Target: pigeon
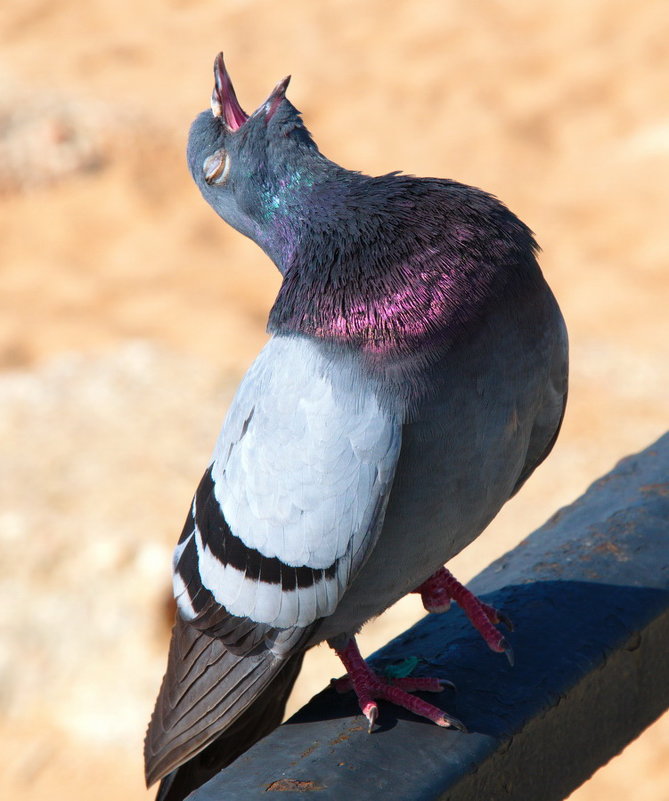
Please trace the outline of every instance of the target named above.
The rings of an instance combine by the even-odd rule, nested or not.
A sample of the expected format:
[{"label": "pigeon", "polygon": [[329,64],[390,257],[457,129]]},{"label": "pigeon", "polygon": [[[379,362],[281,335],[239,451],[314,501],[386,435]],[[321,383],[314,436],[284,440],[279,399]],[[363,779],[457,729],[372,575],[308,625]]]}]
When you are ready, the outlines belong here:
[{"label": "pigeon", "polygon": [[147,785],[161,779],[159,801],[182,799],[279,724],[306,650],[325,641],[339,654],[347,674],[335,684],[340,691],[354,691],[372,730],[380,699],[395,703],[439,725],[464,729],[463,723],[413,693],[441,689],[444,681],[420,676],[393,679],[375,674],[362,657],[354,639],[362,626],[408,593],[420,592],[426,610],[440,613],[456,600],[493,650],[513,655],[496,624],[509,622],[503,613],[477,600],[443,565],[478,536],[551,451],[563,420],[567,391],[567,333],[559,307],[537,264],[537,245],[529,228],[491,194],[452,180],[416,177],[398,172],[375,176],[345,169],[322,154],[286,93],[289,77],[277,84],[265,102],[250,116],[241,108],[221,54],[215,59],[211,107],[197,116],[191,127],[187,151],[189,169],[205,200],[223,220],[258,244],[281,272],[282,282],[268,320],[269,340],[241,381],[191,506],[173,558],[173,583],[177,609],[167,668],[144,743]]}]

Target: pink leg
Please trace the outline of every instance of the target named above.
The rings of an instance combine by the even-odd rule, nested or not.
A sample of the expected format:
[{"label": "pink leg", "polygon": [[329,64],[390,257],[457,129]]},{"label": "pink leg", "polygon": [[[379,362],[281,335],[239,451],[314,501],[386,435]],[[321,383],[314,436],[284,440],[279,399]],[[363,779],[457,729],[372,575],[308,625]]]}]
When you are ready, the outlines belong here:
[{"label": "pink leg", "polygon": [[451,727],[466,731],[464,725],[457,719],[448,715],[438,708],[410,694],[409,690],[422,690],[437,691],[441,690],[441,683],[435,679],[411,678],[390,680],[381,678],[374,673],[361,656],[355,638],[351,638],[344,649],[336,651],[348,673],[349,685],[345,678],[333,682],[338,691],[345,691],[351,685],[357,697],[361,710],[369,722],[370,733],[378,716],[378,706],[374,699],[387,700],[412,712],[417,715],[424,717],[443,727]]},{"label": "pink leg", "polygon": [[430,612],[442,612],[448,610],[451,600],[455,600],[461,607],[474,627],[478,630],[486,643],[493,651],[505,653],[509,661],[513,666],[513,652],[507,641],[495,628],[494,624],[502,623],[512,630],[512,624],[508,617],[491,606],[480,601],[449,572],[446,568],[442,567],[413,592],[420,592],[425,609]]}]

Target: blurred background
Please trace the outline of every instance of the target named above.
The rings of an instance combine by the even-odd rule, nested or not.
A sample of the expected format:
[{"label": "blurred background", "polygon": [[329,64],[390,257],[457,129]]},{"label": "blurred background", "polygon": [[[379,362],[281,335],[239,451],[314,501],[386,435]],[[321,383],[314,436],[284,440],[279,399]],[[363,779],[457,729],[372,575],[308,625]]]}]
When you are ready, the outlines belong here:
[{"label": "blurred background", "polygon": [[[187,173],[183,152],[190,120],[210,102],[213,56],[223,48],[243,107],[252,112],[282,76],[293,73],[289,94],[326,155],[348,167],[375,174],[392,170],[454,178],[497,194],[533,228],[543,249],[542,266],[564,310],[572,341],[572,391],[563,433],[552,456],[481,538],[450,565],[465,581],[580,493],[625,454],[640,450],[666,430],[669,393],[668,257],[669,183],[669,34],[665,2],[440,0],[335,0],[313,3],[303,0],[145,0],[22,0],[0,6],[0,561],[0,796],[20,801],[41,799],[145,799],[141,760],[142,738],[165,664],[169,627],[169,557],[235,386],[265,339],[264,327],[279,275],[257,247],[226,227],[202,201]],[[654,801],[669,795],[669,717],[663,718],[573,796],[577,801]],[[362,647],[367,653],[422,615],[414,596],[368,627]],[[323,646],[312,652],[293,701],[293,709],[342,669]]]}]

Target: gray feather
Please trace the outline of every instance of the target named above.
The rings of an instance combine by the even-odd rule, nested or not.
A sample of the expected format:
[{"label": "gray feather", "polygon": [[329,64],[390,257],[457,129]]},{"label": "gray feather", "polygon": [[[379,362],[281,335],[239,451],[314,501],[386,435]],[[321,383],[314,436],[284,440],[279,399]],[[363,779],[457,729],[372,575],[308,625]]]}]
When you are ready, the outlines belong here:
[{"label": "gray feather", "polygon": [[[147,785],[164,776],[205,748],[224,731],[238,722],[234,735],[226,741],[230,761],[279,723],[289,693],[301,663],[302,650],[297,647],[297,657],[284,658],[267,649],[257,655],[240,657],[229,652],[220,640],[201,633],[177,616],[170,646],[167,669],[145,739],[144,753]],[[253,702],[253,714],[241,720]]]}]

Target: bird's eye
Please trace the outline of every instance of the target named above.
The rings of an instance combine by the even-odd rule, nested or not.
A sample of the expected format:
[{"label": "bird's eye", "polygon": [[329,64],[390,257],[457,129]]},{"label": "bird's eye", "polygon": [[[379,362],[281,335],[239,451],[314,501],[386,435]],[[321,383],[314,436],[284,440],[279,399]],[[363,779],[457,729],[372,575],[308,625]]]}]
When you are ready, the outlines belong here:
[{"label": "bird's eye", "polygon": [[220,149],[204,160],[203,165],[204,178],[207,184],[211,184],[222,185],[227,179],[230,167],[230,159],[228,154],[224,149]]}]

